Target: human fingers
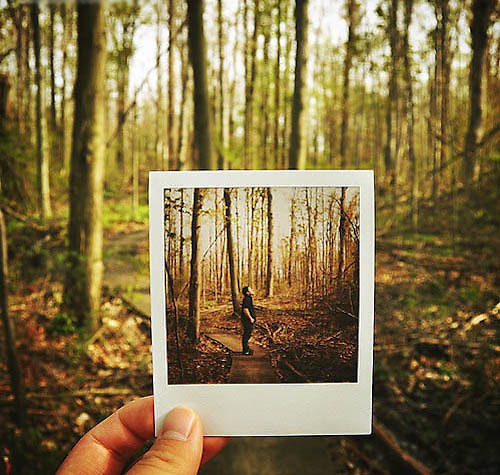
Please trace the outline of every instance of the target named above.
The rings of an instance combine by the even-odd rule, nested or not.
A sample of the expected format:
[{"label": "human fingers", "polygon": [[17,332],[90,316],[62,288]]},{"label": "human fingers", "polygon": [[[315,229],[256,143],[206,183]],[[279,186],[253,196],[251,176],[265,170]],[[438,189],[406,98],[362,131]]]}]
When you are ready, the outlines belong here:
[{"label": "human fingers", "polygon": [[130,457],[143,446],[145,442],[154,437],[153,396],[136,400],[126,405],[89,431],[74,447],[57,472],[59,475],[78,474],[92,475],[116,473],[120,473]]},{"label": "human fingers", "polygon": [[193,475],[197,473],[201,462],[203,446],[203,434],[202,425],[199,417],[193,410],[182,407],[178,407],[169,412],[164,421],[160,435],[151,448],[131,469],[127,474],[134,475],[165,474],[163,475]]}]

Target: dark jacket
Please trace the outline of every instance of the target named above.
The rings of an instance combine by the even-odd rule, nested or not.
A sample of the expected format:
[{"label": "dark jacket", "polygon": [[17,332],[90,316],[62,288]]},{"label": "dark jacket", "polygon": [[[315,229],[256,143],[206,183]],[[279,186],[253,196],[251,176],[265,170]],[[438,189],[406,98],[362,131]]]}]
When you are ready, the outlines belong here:
[{"label": "dark jacket", "polygon": [[252,297],[249,295],[245,295],[245,296],[242,303],[242,310],[241,317],[247,320],[248,320],[244,313],[244,309],[247,307],[253,319],[256,319],[255,309],[254,309]]}]

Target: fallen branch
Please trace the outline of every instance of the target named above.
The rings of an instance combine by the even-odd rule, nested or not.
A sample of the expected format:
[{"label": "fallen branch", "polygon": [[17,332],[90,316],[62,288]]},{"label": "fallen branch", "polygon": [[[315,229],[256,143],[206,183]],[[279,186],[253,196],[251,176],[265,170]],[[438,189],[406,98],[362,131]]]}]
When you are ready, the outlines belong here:
[{"label": "fallen branch", "polygon": [[360,319],[356,316],[348,312],[337,306],[336,305],[335,309],[343,314],[348,316],[356,320],[358,320]]},{"label": "fallen branch", "polygon": [[58,393],[54,394],[34,393],[30,393],[27,395],[28,399],[50,399],[65,398],[76,397],[99,396],[107,396],[128,395],[135,394],[135,392],[129,389],[111,388],[103,389],[95,388],[91,388],[87,390],[82,390],[71,392]]},{"label": "fallen branch", "polygon": [[60,226],[51,226],[41,225],[35,222],[31,219],[24,215],[16,211],[8,205],[3,202],[0,206],[4,212],[6,214],[17,220],[22,222],[26,224],[37,231],[53,233],[60,231]]},{"label": "fallen branch", "polygon": [[414,473],[422,475],[430,475],[431,472],[429,468],[402,449],[395,436],[385,427],[374,418],[373,421],[373,434],[377,440],[381,442],[392,454],[395,460],[395,464],[400,468],[394,471],[394,473]]},{"label": "fallen branch", "polygon": [[300,377],[300,378],[304,380],[304,382],[311,383],[312,381],[308,379],[306,375],[292,365],[292,364],[285,360],[281,360],[282,363],[296,375]]},{"label": "fallen branch", "polygon": [[348,438],[344,438],[341,442],[349,447],[349,449],[353,451],[355,455],[362,459],[368,466],[370,473],[380,473],[386,475],[390,475],[390,471],[386,470],[378,461],[371,458],[364,452],[359,448],[355,441]]}]

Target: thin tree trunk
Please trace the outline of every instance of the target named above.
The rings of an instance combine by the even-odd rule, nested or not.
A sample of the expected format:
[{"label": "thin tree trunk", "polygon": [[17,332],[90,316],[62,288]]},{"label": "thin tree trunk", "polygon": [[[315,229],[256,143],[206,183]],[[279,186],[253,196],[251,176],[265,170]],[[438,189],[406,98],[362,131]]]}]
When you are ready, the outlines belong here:
[{"label": "thin tree trunk", "polygon": [[407,0],[405,3],[404,22],[403,51],[406,88],[406,108],[408,156],[410,164],[410,218],[413,227],[416,231],[418,224],[417,195],[418,191],[417,164],[414,147],[414,112],[413,89],[410,54],[409,29],[411,24],[413,9],[413,0]]},{"label": "thin tree trunk", "polygon": [[227,241],[226,239],[227,247],[227,253],[229,265],[230,279],[231,294],[233,306],[233,311],[235,314],[239,314],[239,304],[237,296],[237,286],[235,270],[234,255],[234,248],[232,230],[232,218],[230,189],[224,188],[225,211],[226,223],[225,221]]},{"label": "thin tree trunk", "polygon": [[174,43],[175,33],[176,0],[169,0],[168,15],[168,29],[169,33],[168,52],[168,94],[167,126],[167,139],[168,161],[168,170],[174,170],[178,169],[178,157],[174,157],[174,139],[173,135],[174,129],[174,89],[175,85],[174,78]]},{"label": "thin tree trunk", "polygon": [[441,142],[439,164],[440,162],[440,173],[448,162],[449,148],[446,143],[450,139],[449,134],[449,120],[450,86],[451,64],[451,56],[450,45],[451,39],[449,31],[450,27],[449,22],[450,6],[448,0],[441,0],[439,7],[441,23],[440,27],[439,36],[441,56],[441,64],[440,71],[442,76],[440,81],[441,89],[441,102],[440,113],[441,111],[440,124],[441,128],[440,133],[444,141]]},{"label": "thin tree trunk", "polygon": [[97,315],[100,305],[102,270],[102,201],[105,143],[104,133],[106,60],[104,7],[102,3],[83,4],[79,3],[77,7],[78,48],[77,57],[77,76],[75,86],[75,98],[72,155],[70,177],[70,198],[69,243],[70,258],[65,291],[66,308],[78,316],[79,324],[93,330],[97,327]]},{"label": "thin tree trunk", "polygon": [[487,32],[491,19],[491,14],[496,4],[496,0],[474,0],[472,6],[473,17],[470,26],[472,45],[472,55],[469,72],[469,116],[468,127],[465,139],[465,156],[463,169],[465,182],[469,182],[473,179],[478,179],[478,171],[476,166],[476,155],[477,146],[481,132],[482,120],[482,83],[484,64],[484,60],[487,43]]},{"label": "thin tree trunk", "polygon": [[267,223],[268,227],[267,256],[267,268],[266,291],[266,297],[273,297],[274,285],[274,280],[273,257],[273,223],[272,200],[272,190],[269,186],[267,189]]},{"label": "thin tree trunk", "polygon": [[348,135],[350,105],[349,102],[349,94],[350,72],[352,64],[355,38],[355,30],[357,25],[359,5],[356,0],[347,0],[348,35],[344,60],[343,81],[343,91],[342,114],[341,135],[340,148],[341,168],[345,168],[347,165],[347,157]]},{"label": "thin tree trunk", "polygon": [[183,279],[184,273],[184,216],[184,190],[185,189],[181,188],[180,193],[180,232],[179,230],[180,238],[179,261],[179,274]]},{"label": "thin tree trunk", "polygon": [[[289,102],[290,98],[289,83],[289,73],[290,59],[292,48],[292,43],[291,34],[286,35],[285,56],[285,66],[283,74],[283,123],[282,134],[281,157],[281,168],[283,169],[287,168],[287,159],[289,155],[290,146],[288,142],[290,136],[289,127],[289,109],[290,111]],[[288,21],[289,15],[289,9],[290,1],[286,0],[285,7],[285,20]]]},{"label": "thin tree trunk", "polygon": [[184,138],[184,120],[186,108],[186,96],[188,77],[188,61],[185,52],[185,47],[182,43],[179,47],[181,60],[181,98],[180,113],[178,123],[178,136],[177,149],[178,169],[182,171],[185,167]]},{"label": "thin tree trunk", "polygon": [[24,426],[26,421],[26,412],[25,389],[16,348],[14,321],[9,317],[8,302],[8,261],[6,228],[3,213],[0,207],[0,297],[1,313],[5,338],[5,342],[7,361],[7,366],[10,377],[16,412],[16,421],[19,426]]},{"label": "thin tree trunk", "polygon": [[194,98],[194,131],[196,150],[196,157],[195,162],[200,169],[215,169],[215,163],[213,149],[213,142],[211,134],[211,126],[207,82],[206,52],[206,48],[203,25],[203,14],[204,4],[203,0],[188,0],[189,49],[193,72],[194,88],[193,86]]},{"label": "thin tree trunk", "polygon": [[54,53],[55,45],[54,36],[55,20],[56,6],[54,3],[50,3],[49,6],[50,18],[49,41],[49,56],[50,78],[50,91],[51,95],[50,110],[50,124],[51,130],[54,135],[57,129],[56,98],[55,72],[54,57]]},{"label": "thin tree trunk", "polygon": [[167,275],[167,283],[169,292],[170,300],[171,300],[174,312],[174,318],[176,349],[177,363],[178,363],[181,379],[182,382],[184,378],[184,373],[181,355],[180,350],[179,325],[178,309],[176,300],[174,292],[174,280],[167,260],[165,260],[165,267]]},{"label": "thin tree trunk", "polygon": [[276,0],[276,6],[277,10],[276,25],[277,31],[276,35],[277,41],[277,51],[275,71],[275,87],[274,106],[275,110],[274,131],[274,168],[278,169],[280,162],[279,157],[280,149],[279,145],[280,129],[280,102],[281,104],[280,96],[281,92],[280,87],[280,76],[281,48],[281,13],[280,0]]},{"label": "thin tree trunk", "polygon": [[220,287],[219,284],[220,280],[219,269],[219,254],[218,249],[219,251],[218,232],[218,216],[219,212],[218,207],[218,202],[217,198],[218,190],[216,187],[214,190],[214,211],[215,209],[214,218],[215,221],[214,226],[214,230],[215,264],[215,279],[216,281],[214,289],[215,293],[215,297],[216,303],[218,300],[218,291]]},{"label": "thin tree trunk", "polygon": [[225,115],[224,102],[225,98],[224,81],[224,36],[223,32],[224,24],[222,2],[222,0],[217,0],[218,18],[218,42],[219,64],[218,76],[219,88],[219,140],[218,163],[218,169],[225,169],[225,163],[223,151],[224,151],[226,146],[225,135]]},{"label": "thin tree trunk", "polygon": [[72,24],[71,17],[68,13],[69,6],[63,1],[60,6],[61,10],[61,19],[63,27],[63,54],[61,72],[63,84],[62,83],[60,110],[60,126],[61,130],[60,135],[62,139],[63,172],[64,176],[67,176],[69,172],[71,151],[70,146],[70,139],[71,135],[70,130],[66,123],[67,119],[66,114],[67,103],[66,99],[67,79],[67,74],[66,72],[68,60],[68,48],[71,38],[71,26]]},{"label": "thin tree trunk", "polygon": [[304,169],[306,165],[307,145],[306,117],[305,106],[306,101],[305,96],[306,92],[307,60],[308,0],[296,0],[295,14],[296,24],[296,56],[294,92],[292,110],[292,120],[290,138],[289,165],[289,169]]},{"label": "thin tree trunk", "polygon": [[292,285],[292,265],[294,257],[295,237],[295,222],[296,218],[295,213],[295,199],[296,198],[292,197],[290,205],[290,216],[291,222],[289,242],[288,270],[288,286],[291,287]]},{"label": "thin tree trunk", "polygon": [[338,255],[337,282],[336,289],[337,303],[341,303],[343,291],[344,260],[345,234],[345,196],[346,188],[342,186],[341,192],[341,196],[339,206],[340,219],[339,220],[339,232]]},{"label": "thin tree trunk", "polygon": [[[135,216],[137,214],[139,206],[139,181],[140,165],[139,161],[140,159],[137,147],[136,141],[132,140],[131,146],[132,164],[132,207]],[[137,107],[135,107],[133,117],[133,129],[137,131]]]},{"label": "thin tree trunk", "polygon": [[199,188],[195,188],[193,196],[193,210],[191,230],[191,240],[192,244],[190,276],[189,300],[188,337],[194,345],[199,341],[200,333],[200,280],[199,276],[200,272],[200,262],[199,249],[200,229],[201,225],[200,220],[200,214],[203,203],[203,196],[202,192]]},{"label": "thin tree trunk", "polygon": [[[260,16],[260,0],[255,0],[254,7],[254,24],[252,36],[249,47],[245,48],[250,57],[245,59],[246,69],[245,108],[244,150],[244,168],[254,168],[253,137],[253,102],[255,86],[256,71],[257,67],[256,58],[257,44]],[[248,9],[247,0],[245,0],[245,25],[248,39]]]},{"label": "thin tree trunk", "polygon": [[268,67],[269,59],[270,28],[266,27],[264,34],[263,57],[263,62],[262,67],[263,71],[262,78],[262,87],[263,93],[261,109],[263,119],[262,132],[261,136],[262,138],[262,161],[261,163],[262,169],[269,169],[268,160],[268,139],[270,130],[269,117],[269,65]]},{"label": "thin tree trunk", "polygon": [[160,170],[163,166],[163,144],[160,138],[161,120],[163,100],[162,79],[162,68],[160,63],[161,57],[161,10],[162,2],[158,2],[155,6],[156,12],[156,67],[157,72],[156,97],[155,120],[155,144],[154,149],[155,163],[155,167]]},{"label": "thin tree trunk", "polygon": [[41,60],[40,56],[41,50],[41,45],[39,19],[39,4],[35,2],[30,5],[31,11],[31,17],[33,32],[33,46],[35,58],[35,68],[36,98],[36,137],[37,159],[37,181],[39,208],[42,219],[46,219],[51,218],[52,214],[50,198],[49,158],[46,152],[46,147],[44,133],[43,96],[43,92],[41,72]]},{"label": "thin tree trunk", "polygon": [[389,14],[388,31],[391,53],[391,65],[389,79],[389,88],[386,115],[386,128],[385,163],[385,168],[388,175],[390,188],[394,189],[396,185],[396,171],[395,167],[396,157],[396,135],[397,131],[393,130],[395,112],[397,108],[398,82],[397,77],[398,47],[397,13],[398,11],[398,0],[391,0],[391,4]]}]

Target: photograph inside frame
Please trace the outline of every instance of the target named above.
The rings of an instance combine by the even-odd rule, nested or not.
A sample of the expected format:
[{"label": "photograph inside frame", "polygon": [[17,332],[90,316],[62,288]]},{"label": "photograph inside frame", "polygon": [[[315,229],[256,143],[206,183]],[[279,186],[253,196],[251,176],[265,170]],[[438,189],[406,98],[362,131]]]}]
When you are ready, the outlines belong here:
[{"label": "photograph inside frame", "polygon": [[163,197],[164,216],[165,304],[168,384],[358,383],[360,204],[360,189],[356,186],[334,187],[309,187],[166,188]]}]

